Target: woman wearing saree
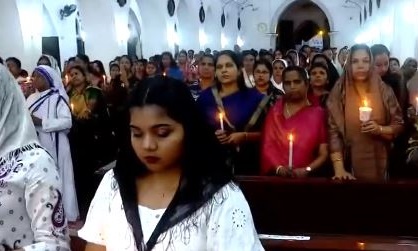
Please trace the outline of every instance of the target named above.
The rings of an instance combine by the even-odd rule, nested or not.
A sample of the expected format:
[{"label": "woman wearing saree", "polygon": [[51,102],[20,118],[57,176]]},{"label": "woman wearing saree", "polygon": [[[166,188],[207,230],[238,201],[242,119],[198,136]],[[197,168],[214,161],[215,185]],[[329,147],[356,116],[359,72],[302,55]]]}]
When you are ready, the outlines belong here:
[{"label": "woman wearing saree", "polygon": [[[326,125],[326,119],[325,112],[321,107],[312,105],[308,99],[308,94],[309,84],[305,69],[297,66],[290,66],[283,71],[283,81],[285,92],[284,97],[278,100],[274,106],[269,111],[265,121],[264,129],[262,134],[261,155],[261,175],[276,175],[286,177],[305,177],[312,171],[317,171],[325,162],[328,156],[327,146]],[[289,138],[291,134],[294,138],[293,149],[293,156],[290,162],[289,149]]]},{"label": "woman wearing saree", "polygon": [[[390,145],[403,129],[402,111],[391,88],[383,82],[373,68],[372,56],[369,47],[363,44],[357,44],[351,48],[344,73],[342,77],[331,91],[327,104],[329,117],[330,150],[335,174],[334,178],[342,179],[385,180],[387,176],[388,152]],[[365,100],[372,111],[369,121],[361,122],[359,116],[359,108]]]},{"label": "woman wearing saree", "polygon": [[[240,62],[237,55],[231,51],[222,51],[218,56],[215,63],[216,67],[216,83],[213,87],[202,92],[197,101],[199,106],[220,142],[225,146],[225,150],[229,152],[230,167],[234,169],[234,174],[253,175],[259,173],[258,166],[259,161],[258,146],[260,137],[260,133],[264,119],[264,108],[268,105],[269,98],[261,93],[256,89],[248,89],[245,84],[242,73]],[[218,117],[221,113],[223,124]]]},{"label": "woman wearing saree", "polygon": [[68,138],[68,134],[72,126],[71,112],[69,104],[69,98],[65,90],[60,77],[54,69],[48,66],[41,65],[35,68],[33,75],[33,84],[38,91],[28,97],[26,102],[32,117],[41,145],[47,149],[57,164],[61,179],[63,182],[63,194],[64,208],[69,221],[74,222],[78,219],[79,214],[74,181],[73,166],[70,147]]},{"label": "woman wearing saree", "polygon": [[90,86],[87,80],[85,71],[79,66],[75,66],[70,69],[71,83],[71,89],[69,93],[70,101],[70,105],[73,117],[73,126],[70,135],[71,148],[73,159],[75,180],[77,196],[79,203],[80,215],[83,219],[87,212],[89,204],[92,198],[100,180],[94,173],[100,168],[114,160],[116,149],[116,145],[108,112],[101,89]]}]

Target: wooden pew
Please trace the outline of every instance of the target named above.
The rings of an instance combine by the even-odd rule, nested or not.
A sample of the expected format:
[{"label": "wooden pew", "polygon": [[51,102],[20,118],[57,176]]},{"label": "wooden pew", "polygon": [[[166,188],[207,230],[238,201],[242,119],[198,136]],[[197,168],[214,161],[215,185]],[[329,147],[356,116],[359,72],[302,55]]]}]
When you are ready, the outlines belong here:
[{"label": "wooden pew", "polygon": [[[393,181],[386,183],[375,183],[355,181],[349,182],[334,181],[316,178],[292,180],[273,177],[239,177],[238,181],[250,205],[258,234],[310,236],[310,240],[304,241],[261,239],[266,250],[308,250],[312,251],[327,250],[353,251],[362,250],[384,251],[389,250],[403,251],[418,250],[418,218],[418,181]],[[82,251],[86,242],[73,236],[72,241],[72,251]]]},{"label": "wooden pew", "polygon": [[323,179],[302,179],[294,180],[271,177],[238,177],[239,183],[250,205],[257,230],[259,234],[284,235],[296,235],[311,236],[311,241],[291,241],[263,240],[263,244],[267,250],[418,250],[418,241],[413,237],[418,237],[418,181],[396,181],[384,183],[375,183],[355,181],[351,182],[334,181]]}]

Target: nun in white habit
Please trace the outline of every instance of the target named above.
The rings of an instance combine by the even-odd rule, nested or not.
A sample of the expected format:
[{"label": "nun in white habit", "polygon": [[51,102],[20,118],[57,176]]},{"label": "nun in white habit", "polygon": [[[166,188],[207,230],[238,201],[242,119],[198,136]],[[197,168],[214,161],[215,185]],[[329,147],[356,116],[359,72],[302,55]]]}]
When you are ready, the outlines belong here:
[{"label": "nun in white habit", "polygon": [[72,160],[68,137],[68,133],[72,126],[72,120],[70,107],[68,103],[69,99],[61,80],[56,71],[48,66],[42,65],[35,68],[33,76],[33,84],[38,91],[28,97],[27,102],[41,145],[45,147],[54,159],[58,166],[61,179],[63,183],[63,191],[64,207],[67,217],[70,222],[76,221],[79,215],[78,207],[75,189]]},{"label": "nun in white habit", "polygon": [[0,203],[0,250],[29,251],[61,250],[66,251],[70,250],[67,223],[63,208],[61,188],[62,184],[54,161],[48,153],[40,146],[32,120],[26,106],[24,97],[16,81],[4,66],[0,64]]},{"label": "nun in white habit", "polygon": [[61,71],[59,67],[59,65],[56,59],[52,56],[47,54],[43,54],[39,59],[37,63],[37,66],[44,65],[49,66],[55,70],[58,74],[60,77],[61,75]]}]

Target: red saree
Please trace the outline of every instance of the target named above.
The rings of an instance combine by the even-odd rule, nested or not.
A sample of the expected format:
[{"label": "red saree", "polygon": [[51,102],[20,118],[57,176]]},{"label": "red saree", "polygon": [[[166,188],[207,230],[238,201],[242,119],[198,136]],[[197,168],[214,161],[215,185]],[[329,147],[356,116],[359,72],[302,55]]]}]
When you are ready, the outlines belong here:
[{"label": "red saree", "polygon": [[273,172],[278,165],[288,166],[289,160],[289,145],[288,136],[291,132],[294,136],[293,155],[293,168],[304,168],[310,165],[316,158],[320,144],[327,144],[326,116],[324,109],[318,106],[308,106],[302,109],[292,116],[286,119],[283,114],[284,100],[280,99],[270,110],[266,118],[264,129],[262,135],[261,160],[261,174],[264,175]]}]

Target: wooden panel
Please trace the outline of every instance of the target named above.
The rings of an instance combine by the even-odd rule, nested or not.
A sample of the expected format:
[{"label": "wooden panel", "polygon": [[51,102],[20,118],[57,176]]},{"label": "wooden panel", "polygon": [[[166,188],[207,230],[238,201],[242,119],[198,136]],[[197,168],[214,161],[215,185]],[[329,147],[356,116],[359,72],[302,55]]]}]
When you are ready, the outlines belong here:
[{"label": "wooden panel", "polygon": [[392,182],[388,183],[343,182],[320,179],[291,180],[273,177],[239,177],[241,187],[250,205],[258,232],[265,234],[290,234],[309,233],[353,235],[404,236],[418,236],[418,202],[418,183],[413,181]]},{"label": "wooden panel", "polygon": [[[251,208],[258,234],[275,234],[304,235],[312,238],[308,241],[268,240],[263,239],[262,242],[267,251],[283,251],[306,250],[313,251],[326,250],[349,251],[367,250],[372,251],[418,251],[418,240],[413,237],[418,237],[418,203],[414,202],[418,199],[418,182],[412,181],[392,181],[387,183],[345,182],[314,178],[301,180],[292,180],[273,177],[239,177],[238,180]],[[77,237],[72,237],[72,251],[84,251],[85,242]]]},{"label": "wooden panel", "polygon": [[313,236],[311,240],[307,241],[289,241],[267,240],[262,240],[263,245],[267,251],[288,251],[301,250],[318,251],[323,250],[346,251],[356,251],[360,250],[377,251],[414,251],[418,250],[418,243],[414,240],[407,240],[396,238],[369,237],[359,236]]}]

